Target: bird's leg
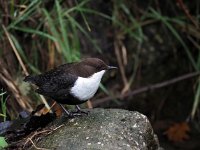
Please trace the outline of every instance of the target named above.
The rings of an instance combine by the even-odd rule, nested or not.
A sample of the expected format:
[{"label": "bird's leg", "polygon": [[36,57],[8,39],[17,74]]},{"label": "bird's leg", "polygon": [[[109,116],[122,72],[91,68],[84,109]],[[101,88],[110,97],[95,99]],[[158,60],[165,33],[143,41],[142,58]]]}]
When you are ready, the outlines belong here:
[{"label": "bird's leg", "polygon": [[70,117],[74,117],[73,113],[72,113],[65,109],[65,107],[61,104],[59,104],[66,114]]},{"label": "bird's leg", "polygon": [[81,108],[77,105],[75,105],[76,109],[76,112],[74,113],[84,114],[88,115],[89,111],[85,111],[81,110]]}]

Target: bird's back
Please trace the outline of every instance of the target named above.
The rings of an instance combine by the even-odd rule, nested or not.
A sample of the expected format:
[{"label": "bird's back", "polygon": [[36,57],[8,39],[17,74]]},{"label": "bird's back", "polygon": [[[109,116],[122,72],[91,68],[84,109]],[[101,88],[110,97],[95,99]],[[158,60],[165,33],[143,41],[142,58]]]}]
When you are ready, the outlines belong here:
[{"label": "bird's back", "polygon": [[68,90],[73,84],[77,77],[76,75],[71,74],[70,68],[73,67],[74,63],[69,63],[71,64],[65,64],[55,68],[42,74],[33,76],[29,76],[25,77],[24,81],[32,83],[38,86],[38,89],[35,91],[43,95],[52,97],[54,94],[54,97],[64,93],[66,94],[68,91]]},{"label": "bird's back", "polygon": [[[97,82],[91,80],[95,77],[91,78],[90,78],[92,75],[102,70],[100,69],[103,69],[98,67],[106,67],[105,64],[101,63],[96,63],[102,60],[91,58],[86,60],[84,60],[80,62],[77,62],[64,64],[51,70],[39,75],[31,76],[27,76],[24,80],[24,81],[33,83],[34,84],[38,86],[38,89],[35,91],[38,93],[52,98],[60,102],[67,98],[71,98],[69,99],[75,98],[70,94],[72,93],[78,96],[76,100],[76,98],[72,101],[80,100],[83,96],[87,97],[84,100],[89,97],[93,96],[96,92],[103,74],[99,77]],[[85,83],[92,83],[94,82],[94,85],[90,84],[88,84],[86,87],[84,83],[83,86],[82,87],[82,83],[86,78],[87,80],[85,81],[88,81],[88,78],[93,82],[86,82]],[[89,92],[79,89],[80,88],[84,87],[89,89],[88,85],[92,85],[90,90],[89,91]],[[70,91],[74,85],[75,84],[79,85],[74,88],[73,92]],[[88,94],[81,96],[83,95],[79,93],[86,93]],[[81,87],[80,85],[76,83],[80,83],[81,83]],[[76,82],[77,81],[81,81],[82,82]],[[78,92],[79,94],[76,93]]]}]

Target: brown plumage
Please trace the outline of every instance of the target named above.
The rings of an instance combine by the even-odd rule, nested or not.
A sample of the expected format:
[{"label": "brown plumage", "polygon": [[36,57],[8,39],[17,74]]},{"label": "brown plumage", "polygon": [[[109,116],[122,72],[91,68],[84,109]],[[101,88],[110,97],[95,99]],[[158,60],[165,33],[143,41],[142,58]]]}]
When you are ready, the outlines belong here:
[{"label": "brown plumage", "polygon": [[38,89],[35,91],[38,93],[51,98],[58,102],[63,104],[76,105],[80,104],[86,101],[77,96],[73,94],[70,90],[75,84],[78,78],[84,79],[88,78],[94,74],[99,72],[103,70],[105,70],[105,71],[109,69],[116,68],[107,65],[101,60],[97,58],[87,58],[79,62],[68,63],[57,67],[56,68],[42,74],[33,76],[29,76],[25,77],[24,81],[32,83],[38,86]]}]

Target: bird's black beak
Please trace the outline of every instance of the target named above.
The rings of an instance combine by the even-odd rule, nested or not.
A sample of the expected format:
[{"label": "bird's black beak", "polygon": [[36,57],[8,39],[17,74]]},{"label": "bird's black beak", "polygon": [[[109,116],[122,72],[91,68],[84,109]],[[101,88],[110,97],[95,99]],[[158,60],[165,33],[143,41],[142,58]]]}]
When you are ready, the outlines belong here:
[{"label": "bird's black beak", "polygon": [[112,66],[108,66],[108,70],[115,69],[117,69],[117,67]]}]

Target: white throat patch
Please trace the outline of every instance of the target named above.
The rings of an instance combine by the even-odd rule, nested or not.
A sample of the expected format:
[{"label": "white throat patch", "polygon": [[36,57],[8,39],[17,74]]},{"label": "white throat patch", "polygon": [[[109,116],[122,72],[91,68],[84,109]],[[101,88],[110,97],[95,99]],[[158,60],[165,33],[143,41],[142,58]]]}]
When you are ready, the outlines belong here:
[{"label": "white throat patch", "polygon": [[79,99],[84,101],[89,99],[94,96],[94,95],[96,92],[98,88],[102,77],[105,72],[105,70],[102,70],[102,71],[95,73],[91,76],[87,78],[79,77],[78,78],[75,83],[73,87],[71,89],[70,93],[72,94]]}]

